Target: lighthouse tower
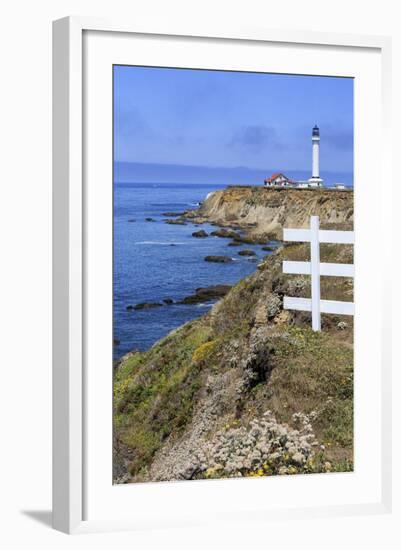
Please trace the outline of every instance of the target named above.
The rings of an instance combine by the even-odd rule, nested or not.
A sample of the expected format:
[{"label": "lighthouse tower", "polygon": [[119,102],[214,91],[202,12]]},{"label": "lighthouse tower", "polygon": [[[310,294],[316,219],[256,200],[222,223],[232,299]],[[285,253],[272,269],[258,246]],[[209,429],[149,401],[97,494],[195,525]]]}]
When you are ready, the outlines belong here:
[{"label": "lighthouse tower", "polygon": [[312,130],[312,177],[308,181],[310,187],[323,187],[323,181],[320,177],[319,172],[319,158],[320,136],[320,130],[316,124]]}]

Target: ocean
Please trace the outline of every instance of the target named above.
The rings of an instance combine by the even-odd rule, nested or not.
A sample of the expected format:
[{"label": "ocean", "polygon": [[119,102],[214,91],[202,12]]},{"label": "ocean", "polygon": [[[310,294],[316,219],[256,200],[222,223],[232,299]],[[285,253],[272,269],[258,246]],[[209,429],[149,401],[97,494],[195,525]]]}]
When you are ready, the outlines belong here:
[{"label": "ocean", "polygon": [[[176,301],[194,293],[196,288],[219,284],[233,284],[255,271],[258,260],[269,254],[259,245],[245,245],[241,247],[228,247],[229,239],[216,237],[198,238],[191,237],[194,231],[203,229],[209,233],[217,228],[206,223],[198,227],[191,223],[184,225],[171,225],[164,223],[166,212],[181,212],[195,207],[212,191],[227,187],[223,185],[197,184],[115,183],[114,188],[114,338],[118,344],[113,347],[115,359],[132,350],[147,350],[158,340],[184,323],[202,315],[212,306],[213,302],[188,305],[174,304],[146,310],[127,310],[127,306],[143,302],[161,302],[166,299]],[[204,257],[208,255],[227,255],[233,258],[233,262],[224,264],[205,262]],[[257,253],[254,259],[237,255],[241,248],[252,248]],[[148,217],[156,221],[146,221]]]}]

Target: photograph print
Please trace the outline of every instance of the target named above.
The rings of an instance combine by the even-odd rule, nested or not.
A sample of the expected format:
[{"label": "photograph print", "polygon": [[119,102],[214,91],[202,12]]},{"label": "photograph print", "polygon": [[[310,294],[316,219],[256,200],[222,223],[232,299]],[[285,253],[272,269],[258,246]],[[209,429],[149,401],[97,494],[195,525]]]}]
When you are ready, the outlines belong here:
[{"label": "photograph print", "polygon": [[113,71],[113,330],[113,461],[114,484],[318,474],[353,471],[353,242],[354,195],[353,190],[354,125],[353,78],[115,65]]}]

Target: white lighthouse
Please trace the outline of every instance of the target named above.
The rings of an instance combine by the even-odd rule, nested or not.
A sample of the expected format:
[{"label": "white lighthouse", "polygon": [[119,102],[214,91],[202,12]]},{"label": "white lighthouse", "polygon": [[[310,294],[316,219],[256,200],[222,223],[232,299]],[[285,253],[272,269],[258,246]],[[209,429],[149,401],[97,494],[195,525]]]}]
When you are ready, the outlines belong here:
[{"label": "white lighthouse", "polygon": [[323,187],[323,181],[319,174],[319,158],[320,136],[320,130],[316,124],[312,130],[312,177],[308,181],[310,187]]}]

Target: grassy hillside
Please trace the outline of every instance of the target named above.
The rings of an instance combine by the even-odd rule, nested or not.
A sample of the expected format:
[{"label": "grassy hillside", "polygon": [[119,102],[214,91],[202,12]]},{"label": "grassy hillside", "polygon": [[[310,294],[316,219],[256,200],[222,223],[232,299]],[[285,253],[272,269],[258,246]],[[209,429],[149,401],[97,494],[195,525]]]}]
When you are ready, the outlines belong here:
[{"label": "grassy hillside", "polygon": [[[256,272],[239,283],[204,316],[181,327],[153,346],[148,352],[127,354],[115,368],[114,388],[115,466],[115,482],[284,474],[351,470],[353,466],[353,329],[351,317],[323,316],[323,331],[315,334],[310,328],[310,315],[302,312],[290,312],[282,310],[282,295],[310,296],[308,277],[282,274],[282,259],[308,259],[307,245],[294,244],[282,248],[261,262]],[[352,279],[322,277],[322,298],[352,300]],[[352,262],[352,247],[322,244],[320,261]]]}]

